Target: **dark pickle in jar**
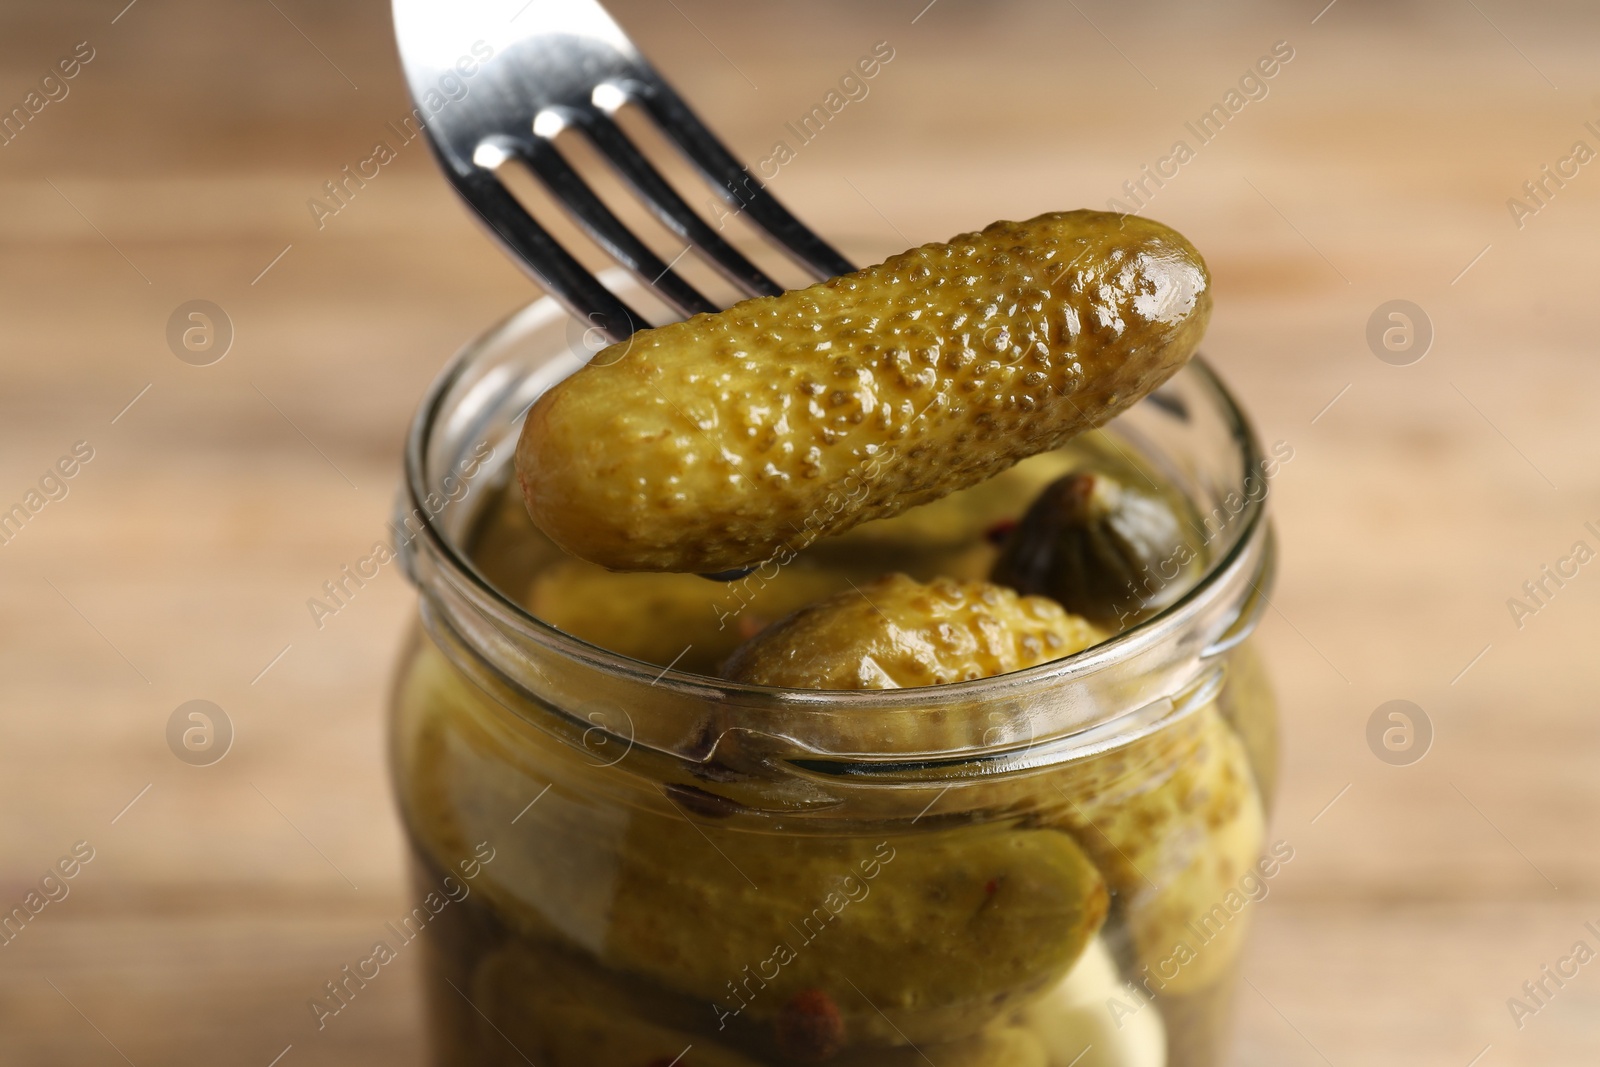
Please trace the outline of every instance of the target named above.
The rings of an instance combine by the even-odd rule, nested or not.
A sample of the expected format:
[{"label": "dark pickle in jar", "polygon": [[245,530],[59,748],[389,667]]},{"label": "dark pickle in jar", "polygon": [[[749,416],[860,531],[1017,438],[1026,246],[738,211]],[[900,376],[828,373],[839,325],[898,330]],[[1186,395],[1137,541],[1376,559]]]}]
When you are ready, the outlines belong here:
[{"label": "dark pickle in jar", "polygon": [[[434,1062],[441,1065],[536,1064],[540,1067],[748,1067],[799,1064],[979,1067],[1203,1067],[1220,1064],[1248,909],[1230,906],[1262,858],[1276,716],[1248,642],[1235,648],[1142,728],[1031,763],[1025,736],[1004,768],[959,757],[1001,737],[1014,743],[1028,710],[982,694],[943,713],[872,709],[832,715],[813,759],[726,707],[708,714],[681,756],[631,742],[633,725],[663,711],[647,686],[623,706],[581,677],[553,678],[544,703],[485,673],[465,670],[451,641],[433,628],[415,635],[397,684],[393,758],[419,899],[452,878],[467,891],[432,919],[423,938]],[[614,574],[566,556],[534,531],[511,488],[485,501],[466,548],[478,573],[538,617],[583,642],[652,666],[716,678],[734,652],[795,611],[839,594],[866,595],[891,571],[920,583],[999,581],[1010,546],[1067,479],[1157,487],[1138,496],[1166,508],[1171,527],[1078,538],[1077,584],[1106,553],[1182,540],[1202,562],[1207,547],[1187,540],[1183,495],[1099,431],[945,499],[813,544],[790,562],[724,585],[687,574]],[[1058,599],[1072,615],[1073,652],[1132,624],[1043,585],[1020,590]],[[861,768],[827,753],[917,753]],[[568,695],[567,728],[548,725],[557,690]],[[1150,694],[1116,693],[1137,709]]]},{"label": "dark pickle in jar", "polygon": [[1159,494],[1129,487],[1105,472],[1078,470],[1049,484],[1004,539],[992,580],[1023,593],[1050,597],[1077,615],[1118,630],[1171,602],[1200,558],[1188,543],[1174,504]]}]

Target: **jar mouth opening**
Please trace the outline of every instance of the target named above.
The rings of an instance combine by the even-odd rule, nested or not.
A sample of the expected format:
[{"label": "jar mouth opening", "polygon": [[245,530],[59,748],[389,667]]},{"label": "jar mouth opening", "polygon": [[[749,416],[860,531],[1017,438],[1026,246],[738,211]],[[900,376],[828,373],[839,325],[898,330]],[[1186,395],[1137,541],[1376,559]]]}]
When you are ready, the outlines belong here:
[{"label": "jar mouth opening", "polygon": [[[992,677],[904,689],[862,690],[796,689],[749,684],[659,666],[627,657],[572,635],[539,618],[480,571],[465,548],[424,503],[438,492],[430,486],[428,464],[435,433],[446,420],[455,392],[474,365],[508,331],[556,322],[568,312],[549,297],[533,301],[465,345],[428,388],[408,432],[400,503],[404,511],[425,517],[401,553],[407,558],[426,556],[433,569],[492,626],[517,640],[526,641],[624,680],[690,697],[782,708],[788,712],[853,706],[926,708],[935,692],[940,703],[1004,696],[1005,690],[1032,691],[1038,686],[1081,680],[1182,634],[1223,597],[1236,596],[1241,580],[1250,584],[1249,600],[1206,646],[1202,659],[1226,651],[1247,637],[1265,604],[1271,557],[1260,559],[1267,536],[1267,490],[1256,495],[1248,491],[1249,475],[1264,470],[1267,459],[1253,428],[1230,391],[1202,355],[1196,354],[1178,374],[1193,376],[1210,399],[1240,457],[1235,492],[1244,505],[1228,519],[1239,531],[1225,549],[1207,560],[1203,571],[1173,600],[1148,617],[1096,645],[1054,661]],[[521,419],[536,396],[528,396],[513,429],[520,433]],[[1158,392],[1140,404],[1163,404]],[[416,581],[416,564],[408,562],[407,570]],[[1115,432],[1122,415],[1106,427]]]}]

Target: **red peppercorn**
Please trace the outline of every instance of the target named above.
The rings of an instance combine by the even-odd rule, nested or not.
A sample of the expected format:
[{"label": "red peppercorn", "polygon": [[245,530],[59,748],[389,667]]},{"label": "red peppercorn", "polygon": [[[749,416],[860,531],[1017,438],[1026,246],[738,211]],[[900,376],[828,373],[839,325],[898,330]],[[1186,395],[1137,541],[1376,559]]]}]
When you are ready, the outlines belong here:
[{"label": "red peppercorn", "polygon": [[843,1048],[845,1035],[843,1019],[833,999],[825,991],[814,989],[800,992],[788,1001],[780,1011],[776,1025],[776,1034],[779,1048],[785,1055],[804,1060],[819,1061],[831,1058]]},{"label": "red peppercorn", "polygon": [[993,524],[985,531],[984,536],[989,543],[998,546],[1003,545],[1020,523],[1015,519],[1004,519]]}]

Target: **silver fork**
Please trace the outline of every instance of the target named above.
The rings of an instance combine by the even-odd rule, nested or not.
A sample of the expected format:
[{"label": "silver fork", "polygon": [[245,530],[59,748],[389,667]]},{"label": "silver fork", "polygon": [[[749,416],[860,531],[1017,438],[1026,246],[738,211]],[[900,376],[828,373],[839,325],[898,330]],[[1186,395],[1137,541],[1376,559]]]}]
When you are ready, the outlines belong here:
[{"label": "silver fork", "polygon": [[855,269],[838,252],[798,220],[740,163],[641,54],[597,0],[393,0],[393,14],[402,65],[435,154],[453,185],[497,240],[575,316],[620,341],[648,322],[598,280],[530,214],[496,175],[495,168],[511,160],[521,161],[593,240],[669,305],[685,316],[720,310],[625,226],[558,149],[553,139],[567,127],[581,132],[660,221],[745,294],[777,294],[783,288],[730,244],[683,199],[613,119],[626,103],[636,104],[727,202],[819,281]]}]

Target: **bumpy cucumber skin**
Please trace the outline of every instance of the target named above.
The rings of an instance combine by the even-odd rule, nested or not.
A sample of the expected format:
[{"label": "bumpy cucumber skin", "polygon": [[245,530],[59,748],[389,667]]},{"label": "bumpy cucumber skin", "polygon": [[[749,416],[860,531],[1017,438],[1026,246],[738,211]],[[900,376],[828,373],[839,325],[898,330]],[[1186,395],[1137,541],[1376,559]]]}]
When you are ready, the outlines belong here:
[{"label": "bumpy cucumber skin", "polygon": [[1105,921],[1110,900],[1103,877],[1070,835],[1054,830],[982,826],[931,834],[905,834],[875,838],[786,838],[770,834],[731,833],[668,818],[636,824],[621,850],[602,963],[707,1005],[706,1017],[731,1028],[753,1023],[765,1034],[785,1004],[803,990],[824,990],[839,1007],[845,1040],[850,1046],[889,1046],[954,1041],[969,1037],[1058,983],[1080,958]]},{"label": "bumpy cucumber skin", "polygon": [[1108,421],[1175,373],[1198,346],[1211,310],[1210,279],[1201,257],[1179,233],[1145,218],[1077,210],[1008,223],[899,254],[880,265],[781,296],[750,299],[722,312],[651,330],[599,353],[591,364],[547,392],[529,412],[517,452],[518,475],[533,521],[566,551],[615,570],[718,572],[777,559],[827,535],[940,498]]},{"label": "bumpy cucumber skin", "polygon": [[770,627],[740,648],[724,667],[725,676],[738,682],[793,688],[844,689],[908,688],[990,677],[1048,662],[1092,646],[1105,636],[1093,626],[1043,597],[1025,597],[987,582],[942,578],[926,585],[895,573],[806,607]]},{"label": "bumpy cucumber skin", "polygon": [[1232,980],[1253,911],[1240,886],[1261,855],[1266,830],[1264,812],[1246,748],[1213,703],[1150,735],[1052,774],[1052,786],[1068,804],[1047,822],[1070,830],[1099,866],[1120,901],[1139,961],[1161,995],[1204,994]]}]

